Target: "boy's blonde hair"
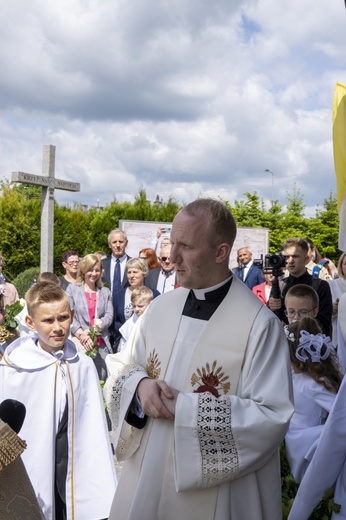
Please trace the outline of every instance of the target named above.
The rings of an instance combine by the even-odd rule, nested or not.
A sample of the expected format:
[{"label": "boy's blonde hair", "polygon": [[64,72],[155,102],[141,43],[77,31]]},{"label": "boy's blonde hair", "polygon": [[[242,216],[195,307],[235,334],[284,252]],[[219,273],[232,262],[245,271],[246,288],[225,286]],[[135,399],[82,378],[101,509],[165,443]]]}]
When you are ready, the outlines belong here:
[{"label": "boy's blonde hair", "polygon": [[38,277],[37,281],[40,282],[44,282],[53,283],[57,285],[60,285],[60,280],[58,276],[51,272],[42,272]]},{"label": "boy's blonde hair", "polygon": [[298,284],[291,287],[287,292],[285,298],[285,305],[289,295],[290,297],[305,298],[309,298],[311,302],[312,308],[314,309],[319,307],[319,297],[317,293],[313,287],[303,284]]},{"label": "boy's blonde hair", "polygon": [[70,309],[69,301],[66,293],[60,286],[53,283],[49,282],[42,281],[37,283],[26,292],[25,298],[27,305],[28,312],[29,316],[33,316],[40,305],[58,302],[66,302]]},{"label": "boy's blonde hair", "polygon": [[142,298],[145,298],[150,303],[153,299],[153,293],[151,289],[145,286],[140,286],[140,287],[133,289],[131,293],[131,303],[133,304],[137,301]]}]

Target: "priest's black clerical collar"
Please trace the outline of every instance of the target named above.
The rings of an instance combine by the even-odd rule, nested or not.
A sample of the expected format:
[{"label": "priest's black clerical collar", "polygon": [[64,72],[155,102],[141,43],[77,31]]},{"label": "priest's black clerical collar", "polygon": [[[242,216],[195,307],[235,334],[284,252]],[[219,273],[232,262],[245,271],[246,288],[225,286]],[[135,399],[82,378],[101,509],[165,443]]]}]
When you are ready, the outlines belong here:
[{"label": "priest's black clerical collar", "polygon": [[194,290],[190,290],[183,311],[183,316],[185,316],[197,319],[208,321],[214,313],[225,297],[228,292],[232,282],[232,275],[228,279],[213,288]]}]

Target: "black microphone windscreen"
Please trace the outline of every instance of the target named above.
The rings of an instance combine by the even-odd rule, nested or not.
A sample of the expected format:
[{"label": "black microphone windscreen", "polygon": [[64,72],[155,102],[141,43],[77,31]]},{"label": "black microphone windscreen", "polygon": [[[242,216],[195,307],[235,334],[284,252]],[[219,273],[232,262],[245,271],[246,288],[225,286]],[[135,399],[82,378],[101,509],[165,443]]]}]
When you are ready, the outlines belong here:
[{"label": "black microphone windscreen", "polygon": [[25,417],[26,413],[26,409],[23,403],[13,399],[6,399],[0,403],[0,417],[2,421],[6,423],[18,434],[23,424]]}]

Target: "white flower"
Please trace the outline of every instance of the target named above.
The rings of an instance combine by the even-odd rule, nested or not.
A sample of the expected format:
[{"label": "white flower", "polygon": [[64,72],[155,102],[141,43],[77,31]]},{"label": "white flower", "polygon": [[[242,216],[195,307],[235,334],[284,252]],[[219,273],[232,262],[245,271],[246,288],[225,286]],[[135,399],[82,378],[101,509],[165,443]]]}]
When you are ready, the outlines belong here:
[{"label": "white flower", "polygon": [[101,329],[102,325],[102,320],[100,319],[95,319],[94,323],[94,327],[98,328],[96,329]]},{"label": "white flower", "polygon": [[19,302],[22,307],[25,307],[26,303],[25,299],[24,298],[20,298]]}]

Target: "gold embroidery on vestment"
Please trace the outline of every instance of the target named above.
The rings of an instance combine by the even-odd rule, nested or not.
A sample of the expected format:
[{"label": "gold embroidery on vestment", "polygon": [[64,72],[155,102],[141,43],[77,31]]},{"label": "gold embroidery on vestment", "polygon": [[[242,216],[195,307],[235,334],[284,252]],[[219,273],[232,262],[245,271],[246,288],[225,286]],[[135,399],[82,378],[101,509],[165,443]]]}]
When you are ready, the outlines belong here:
[{"label": "gold embroidery on vestment", "polygon": [[191,383],[192,387],[199,385],[197,389],[193,391],[196,393],[209,392],[215,396],[219,398],[221,390],[225,394],[229,392],[231,384],[230,382],[226,382],[230,377],[223,372],[223,368],[221,365],[217,368],[217,362],[215,359],[212,366],[207,362],[205,367],[199,368],[196,369],[196,373],[193,373],[191,377]]},{"label": "gold embroidery on vestment", "polygon": [[158,379],[161,372],[161,368],[160,367],[161,363],[159,360],[158,355],[154,349],[149,355],[147,359],[147,363],[146,370],[149,377],[153,379]]}]

